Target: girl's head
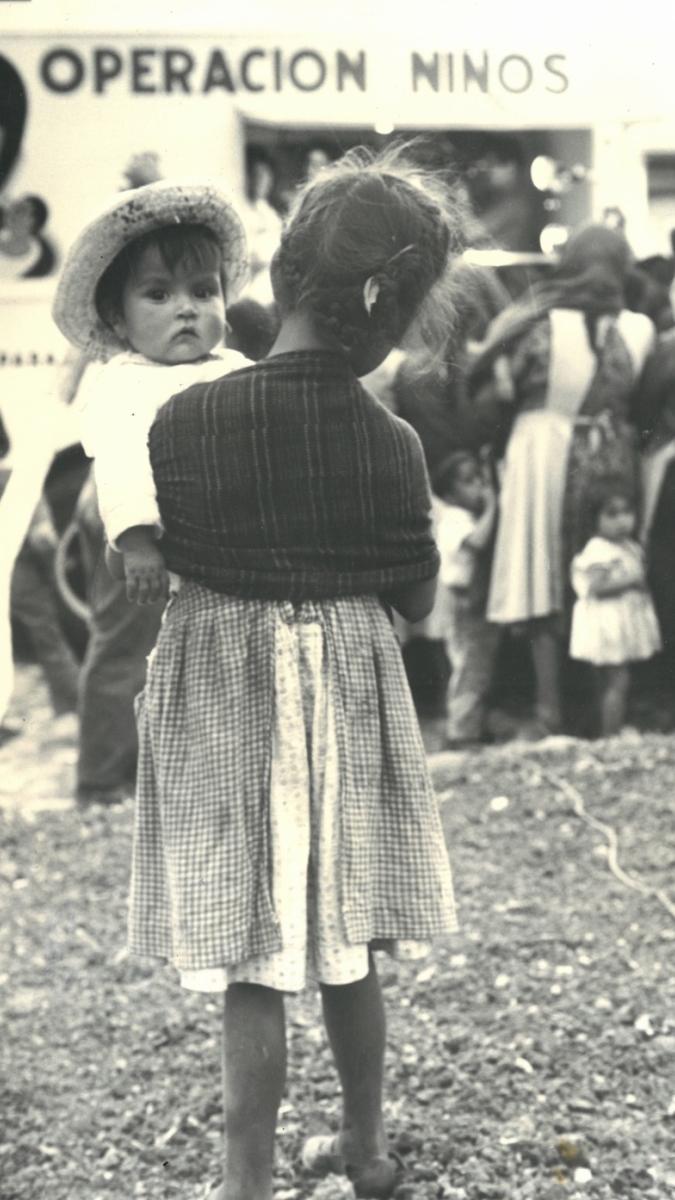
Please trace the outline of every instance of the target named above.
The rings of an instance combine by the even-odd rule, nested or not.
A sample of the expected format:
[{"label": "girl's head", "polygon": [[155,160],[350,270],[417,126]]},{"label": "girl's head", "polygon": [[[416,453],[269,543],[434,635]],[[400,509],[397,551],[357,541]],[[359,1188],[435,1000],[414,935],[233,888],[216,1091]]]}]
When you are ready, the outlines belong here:
[{"label": "girl's head", "polygon": [[445,501],[478,515],[483,508],[484,494],[482,474],[477,460],[474,455],[467,451],[456,451],[443,460],[433,474],[433,489]]},{"label": "girl's head", "polygon": [[111,328],[122,344],[154,361],[169,365],[198,360],[223,341],[225,326],[225,291],[227,284],[219,245],[215,236],[207,227],[196,225],[174,225],[145,233],[125,246],[102,275],[96,288],[95,303],[100,316]]},{"label": "girl's head", "polygon": [[234,207],[221,191],[207,184],[183,184],[162,180],[119,194],[103,213],[87,226],[70,249],[58,283],[53,310],[55,322],[70,341],[93,356],[105,357],[130,347],[157,361],[169,363],[194,361],[214,347],[223,337],[226,304],[235,299],[248,274],[244,227]]},{"label": "girl's head", "polygon": [[273,288],[283,315],[302,310],[310,316],[318,331],[345,351],[358,375],[372,370],[403,337],[435,283],[443,276],[451,251],[459,249],[461,226],[452,200],[440,180],[419,170],[397,149],[376,157],[361,148],[326,167],[300,191],[288,220],[272,269]]},{"label": "girl's head", "polygon": [[606,480],[590,495],[589,514],[593,533],[610,541],[620,541],[630,537],[634,533],[635,523],[635,504],[631,489],[621,480]]}]

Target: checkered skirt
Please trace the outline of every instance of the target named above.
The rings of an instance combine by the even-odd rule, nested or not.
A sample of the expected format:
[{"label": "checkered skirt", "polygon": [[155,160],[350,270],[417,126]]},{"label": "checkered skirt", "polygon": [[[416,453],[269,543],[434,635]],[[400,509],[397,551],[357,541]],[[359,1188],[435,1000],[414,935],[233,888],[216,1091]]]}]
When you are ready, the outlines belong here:
[{"label": "checkered skirt", "polygon": [[339,779],[337,838],[339,912],[345,941],[354,944],[393,939],[423,941],[456,929],[450,869],[423,748],[395,634],[384,610],[374,596],[295,604],[228,597],[185,581],[170,603],[138,705],[139,768],[129,920],[130,950],[162,958],[184,971],[230,966],[283,949],[282,929],[273,903],[270,786],[274,748],[275,652],[280,622],[320,624],[332,696]]}]

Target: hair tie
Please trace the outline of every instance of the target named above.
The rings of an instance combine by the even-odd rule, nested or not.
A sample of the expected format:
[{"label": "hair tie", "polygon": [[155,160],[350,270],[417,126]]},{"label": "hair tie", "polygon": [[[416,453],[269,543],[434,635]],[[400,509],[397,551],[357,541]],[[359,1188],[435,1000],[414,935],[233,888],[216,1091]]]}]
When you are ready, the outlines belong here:
[{"label": "hair tie", "polygon": [[415,245],[411,243],[400,250],[386,260],[384,267],[388,267],[390,266],[406,254],[415,249]]}]

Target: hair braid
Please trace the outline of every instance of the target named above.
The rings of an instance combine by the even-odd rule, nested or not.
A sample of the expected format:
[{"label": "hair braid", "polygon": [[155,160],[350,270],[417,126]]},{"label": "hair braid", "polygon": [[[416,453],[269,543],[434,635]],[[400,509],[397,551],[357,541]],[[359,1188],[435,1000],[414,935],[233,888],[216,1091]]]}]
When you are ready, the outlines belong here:
[{"label": "hair braid", "polygon": [[[376,336],[394,345],[400,340],[433,285],[445,271],[450,251],[458,248],[462,238],[461,224],[446,187],[438,179],[425,176],[399,151],[375,157],[362,150],[349,153],[305,187],[291,213],[277,253],[273,275],[276,297],[285,309],[308,308],[318,326],[326,332],[348,353],[364,346]],[[364,300],[364,286],[371,277],[377,285],[377,296],[368,313]]]}]

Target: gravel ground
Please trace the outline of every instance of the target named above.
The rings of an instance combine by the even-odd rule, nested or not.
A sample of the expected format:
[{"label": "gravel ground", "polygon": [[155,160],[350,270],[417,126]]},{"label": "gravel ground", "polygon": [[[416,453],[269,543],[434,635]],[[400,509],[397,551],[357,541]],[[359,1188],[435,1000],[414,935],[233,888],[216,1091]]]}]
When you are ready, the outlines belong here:
[{"label": "gravel ground", "polygon": [[[423,963],[395,967],[379,959],[389,1014],[387,1113],[391,1138],[408,1167],[398,1200],[594,1200],[675,1198],[675,854],[672,735],[631,734],[596,744],[565,739],[465,754],[432,754],[431,762],[453,862],[462,929]],[[123,942],[132,809],[76,811],[70,799],[75,751],[72,736],[51,737],[47,706],[33,668],[20,670],[13,714],[25,732],[0,748],[0,991],[5,1033],[0,1051],[0,1198],[6,1200],[131,1200],[135,1197],[196,1199],[218,1172],[220,1128],[217,1002],[181,992],[170,971],[127,958]],[[328,1199],[345,1191],[309,1180],[298,1161],[304,1136],[336,1127],[339,1101],[315,996],[309,993],[289,1001],[289,1082],[281,1116],[276,1187],[278,1200]],[[621,865],[648,890],[638,891],[610,873],[606,835],[574,814],[580,797],[592,818],[617,830]]]}]

